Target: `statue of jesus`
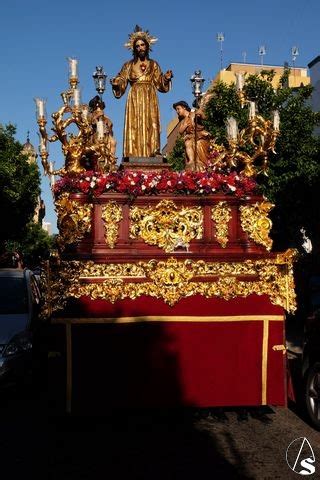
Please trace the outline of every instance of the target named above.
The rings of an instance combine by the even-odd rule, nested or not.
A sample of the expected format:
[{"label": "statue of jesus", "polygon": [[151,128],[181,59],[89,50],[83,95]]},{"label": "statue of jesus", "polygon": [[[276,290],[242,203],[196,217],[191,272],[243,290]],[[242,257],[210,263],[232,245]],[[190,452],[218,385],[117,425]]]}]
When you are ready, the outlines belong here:
[{"label": "statue of jesus", "polygon": [[148,31],[144,31],[137,25],[135,31],[129,35],[129,42],[124,45],[133,51],[133,59],[125,63],[122,67],[118,75],[110,80],[114,96],[119,99],[125,92],[129,82],[131,87],[128,94],[125,113],[123,147],[123,157],[152,157],[160,153],[160,117],[157,91],[164,93],[169,91],[171,87],[172,71],[170,70],[163,74],[157,62],[149,58],[150,47],[157,39],[151,36]]}]

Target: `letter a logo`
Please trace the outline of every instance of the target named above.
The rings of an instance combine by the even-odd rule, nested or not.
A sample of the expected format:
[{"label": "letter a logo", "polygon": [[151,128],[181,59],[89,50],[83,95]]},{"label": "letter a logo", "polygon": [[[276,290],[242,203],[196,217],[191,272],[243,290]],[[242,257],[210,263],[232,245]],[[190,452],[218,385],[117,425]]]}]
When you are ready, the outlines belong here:
[{"label": "letter a logo", "polygon": [[306,437],[299,437],[291,442],[288,447],[286,453],[286,459],[287,463],[291,470],[298,474],[303,475],[312,475],[315,471],[315,466],[313,465],[315,462],[315,456],[312,448],[310,443]]}]

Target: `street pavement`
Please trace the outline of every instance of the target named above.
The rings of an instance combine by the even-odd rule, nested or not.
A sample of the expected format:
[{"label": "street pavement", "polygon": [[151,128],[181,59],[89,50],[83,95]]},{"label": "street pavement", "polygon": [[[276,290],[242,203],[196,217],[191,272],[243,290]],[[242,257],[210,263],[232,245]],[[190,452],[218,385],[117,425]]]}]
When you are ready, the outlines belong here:
[{"label": "street pavement", "polygon": [[296,473],[292,472],[286,462],[286,450],[293,439],[306,436],[316,456],[315,473],[309,478],[320,479],[320,433],[308,426],[306,422],[290,409],[265,407],[246,409],[236,409],[124,410],[107,411],[104,416],[68,416],[58,412],[60,406],[49,403],[46,392],[24,387],[1,392],[0,401],[1,422],[0,449],[2,478],[7,478],[3,472],[8,472],[11,478],[35,479],[39,476],[43,479],[57,480],[106,479],[154,480],[203,479],[296,479],[301,477]]}]

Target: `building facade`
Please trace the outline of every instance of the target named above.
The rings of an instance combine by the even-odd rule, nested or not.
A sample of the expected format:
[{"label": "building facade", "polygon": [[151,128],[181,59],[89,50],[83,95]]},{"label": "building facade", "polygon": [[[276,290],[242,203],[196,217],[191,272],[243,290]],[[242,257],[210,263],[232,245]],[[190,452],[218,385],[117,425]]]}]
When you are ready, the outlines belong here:
[{"label": "building facade", "polygon": [[[315,111],[319,112],[320,110],[320,56],[319,54],[316,58],[311,61],[308,65],[310,72],[311,83],[314,89],[312,94],[311,101],[311,106],[313,111]],[[316,134],[320,135],[320,127],[316,127],[315,132]]]}]

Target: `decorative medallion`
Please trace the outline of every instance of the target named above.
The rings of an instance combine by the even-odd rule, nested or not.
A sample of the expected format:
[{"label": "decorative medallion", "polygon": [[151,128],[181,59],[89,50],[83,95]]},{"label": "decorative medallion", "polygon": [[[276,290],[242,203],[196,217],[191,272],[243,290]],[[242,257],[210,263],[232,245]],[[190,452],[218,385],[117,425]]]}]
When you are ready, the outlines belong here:
[{"label": "decorative medallion", "polygon": [[201,207],[184,207],[178,208],[173,201],[163,200],[155,206],[143,207],[133,207],[130,211],[130,238],[142,238],[148,245],[156,245],[161,248],[167,253],[169,253],[180,247],[188,249],[191,240],[197,239],[201,239],[203,235],[203,213]]},{"label": "decorative medallion", "polygon": [[294,251],[291,250],[274,258],[239,262],[210,262],[186,260],[182,261],[172,258],[162,261],[153,260],[146,262],[119,264],[96,264],[92,262],[66,261],[51,265],[49,293],[52,309],[57,310],[63,308],[69,298],[79,298],[83,296],[87,296],[92,299],[103,299],[112,303],[126,298],[135,299],[143,295],[161,299],[171,306],[175,304],[183,298],[200,294],[208,298],[217,297],[226,300],[238,297],[246,297],[252,294],[269,296],[271,302],[284,308],[289,312],[294,312],[296,308],[293,271]]},{"label": "decorative medallion", "polygon": [[228,238],[229,222],[231,218],[231,209],[225,201],[221,201],[212,208],[212,212],[211,219],[215,222],[216,236],[217,240],[224,249],[228,242]]},{"label": "decorative medallion", "polygon": [[58,224],[59,234],[58,241],[61,248],[63,249],[66,244],[78,243],[83,238],[85,234],[91,232],[91,220],[92,204],[82,204],[69,198],[71,194],[67,193],[63,193],[55,202],[55,205],[58,218]]},{"label": "decorative medallion", "polygon": [[105,232],[105,239],[106,243],[110,248],[114,248],[118,238],[119,232],[119,224],[122,218],[122,210],[121,206],[114,201],[109,201],[108,203],[102,206],[102,218],[104,222]]},{"label": "decorative medallion", "polygon": [[248,233],[249,237],[253,240],[258,244],[264,245],[269,252],[272,246],[272,241],[269,236],[270,231],[272,226],[272,221],[268,218],[268,214],[274,206],[273,204],[267,201],[263,201],[263,202],[252,205],[244,205],[240,207],[240,213],[241,225],[243,230]]}]

